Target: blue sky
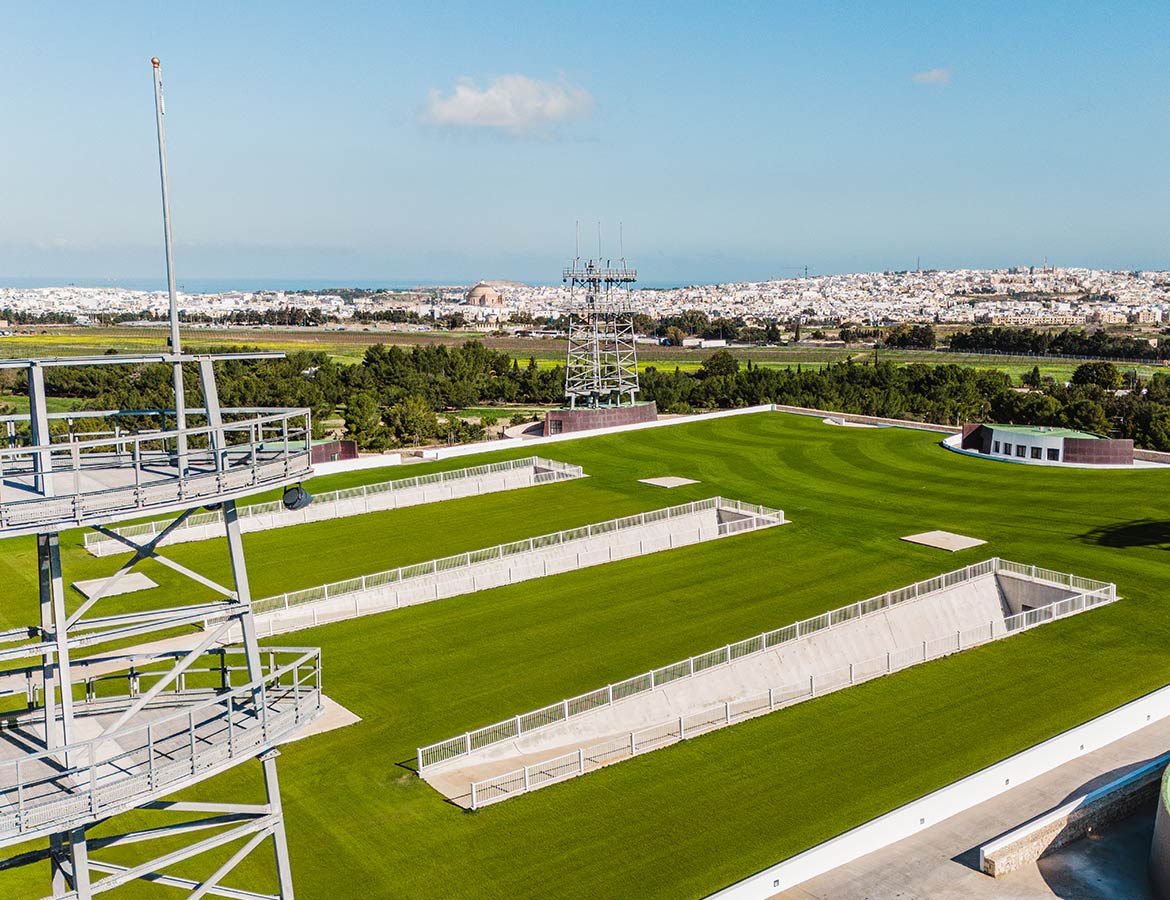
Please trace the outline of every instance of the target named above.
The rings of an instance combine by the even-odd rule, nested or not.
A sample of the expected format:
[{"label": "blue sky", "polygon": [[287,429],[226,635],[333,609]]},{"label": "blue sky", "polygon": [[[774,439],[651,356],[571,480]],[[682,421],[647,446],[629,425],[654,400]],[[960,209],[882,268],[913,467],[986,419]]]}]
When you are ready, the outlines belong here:
[{"label": "blue sky", "polygon": [[163,276],[150,56],[163,58],[177,270],[183,278],[373,281],[468,281],[483,277],[555,282],[581,220],[584,250],[594,247],[600,219],[606,255],[617,255],[617,223],[623,222],[626,252],[652,284],[782,277],[807,264],[816,273],[914,267],[994,266],[1049,262],[1110,268],[1170,268],[1170,3],[693,3],[656,4],[404,3],[4,4],[0,50],[0,280],[137,279]]}]

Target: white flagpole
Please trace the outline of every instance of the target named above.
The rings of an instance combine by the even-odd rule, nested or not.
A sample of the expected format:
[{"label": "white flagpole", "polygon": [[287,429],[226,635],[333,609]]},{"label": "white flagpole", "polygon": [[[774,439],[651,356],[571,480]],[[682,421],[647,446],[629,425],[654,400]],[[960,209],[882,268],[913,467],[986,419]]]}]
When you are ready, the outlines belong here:
[{"label": "white flagpole", "polygon": [[168,284],[171,353],[175,358],[173,365],[173,377],[175,396],[175,405],[178,434],[177,446],[180,474],[184,474],[187,467],[187,447],[185,397],[182,364],[179,358],[181,352],[175,275],[174,271],[165,139],[164,118],[165,110],[162,86],[160,60],[156,57],[151,60],[154,80],[156,103],[156,119],[160,168],[167,276]]}]

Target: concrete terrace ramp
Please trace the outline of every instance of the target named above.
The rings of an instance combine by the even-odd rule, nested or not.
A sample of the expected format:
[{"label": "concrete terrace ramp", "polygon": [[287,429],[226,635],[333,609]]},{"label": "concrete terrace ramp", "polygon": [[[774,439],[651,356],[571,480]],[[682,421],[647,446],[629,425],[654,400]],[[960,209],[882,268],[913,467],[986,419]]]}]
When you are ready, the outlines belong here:
[{"label": "concrete terrace ramp", "polygon": [[[447,796],[469,798],[469,782],[488,782],[488,789],[498,786],[492,779],[570,751],[579,751],[576,767],[570,757],[564,775],[574,774],[717,727],[1011,634],[1115,598],[1114,586],[995,560],[961,570],[683,661],[542,710],[466,735],[464,753],[451,741],[419,750],[422,775]],[[480,801],[491,802],[498,797],[481,791]],[[526,767],[523,788],[532,788]],[[508,784],[502,793],[515,793],[514,786]]]}]

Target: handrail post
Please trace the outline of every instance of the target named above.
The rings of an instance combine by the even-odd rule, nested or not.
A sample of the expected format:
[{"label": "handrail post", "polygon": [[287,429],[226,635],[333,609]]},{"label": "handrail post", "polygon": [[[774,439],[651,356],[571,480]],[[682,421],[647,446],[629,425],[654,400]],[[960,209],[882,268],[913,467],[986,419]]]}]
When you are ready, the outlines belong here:
[{"label": "handrail post", "polygon": [[97,811],[96,758],[96,751],[95,742],[91,741],[89,744],[89,786],[90,814],[96,817]]},{"label": "handrail post", "polygon": [[18,756],[15,766],[16,772],[18,820],[19,818],[18,831],[25,831],[25,800],[23,778],[21,772],[21,764],[22,760]]}]

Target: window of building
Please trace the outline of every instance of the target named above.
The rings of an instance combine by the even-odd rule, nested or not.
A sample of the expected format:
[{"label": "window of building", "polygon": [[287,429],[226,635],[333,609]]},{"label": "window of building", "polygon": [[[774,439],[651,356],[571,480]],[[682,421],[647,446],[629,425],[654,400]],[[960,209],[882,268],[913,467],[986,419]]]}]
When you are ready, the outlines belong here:
[{"label": "window of building", "polygon": [[1060,461],[1060,450],[1057,448],[1049,448],[1047,451],[1047,459],[1050,461]]},{"label": "window of building", "polygon": [[994,441],[993,446],[993,452],[998,454],[1000,451],[1000,441]]},{"label": "window of building", "polygon": [[1042,448],[1038,447],[1032,447],[1031,450],[1031,458],[1033,459],[1040,460],[1042,457]]},{"label": "window of building", "polygon": [[1012,452],[1012,444],[1007,442],[1003,443],[1003,453],[1010,456]]},{"label": "window of building", "polygon": [[1027,448],[1025,445],[1016,445],[1015,451],[1015,455],[1019,458],[1023,458],[1026,456]]}]

